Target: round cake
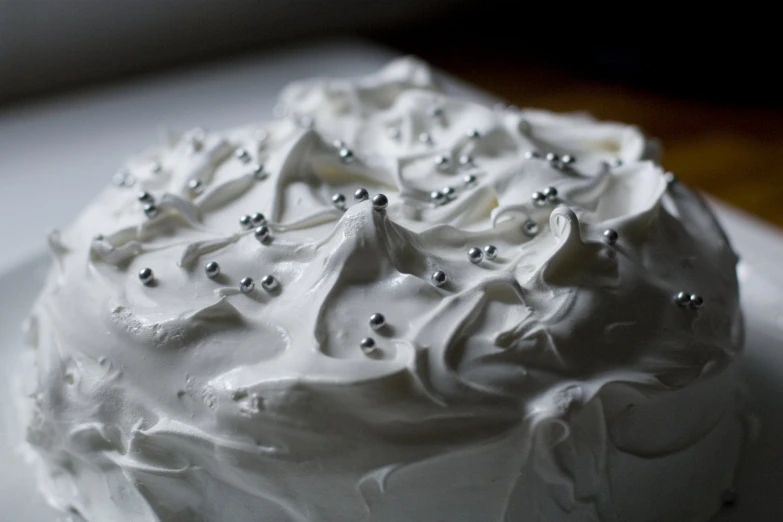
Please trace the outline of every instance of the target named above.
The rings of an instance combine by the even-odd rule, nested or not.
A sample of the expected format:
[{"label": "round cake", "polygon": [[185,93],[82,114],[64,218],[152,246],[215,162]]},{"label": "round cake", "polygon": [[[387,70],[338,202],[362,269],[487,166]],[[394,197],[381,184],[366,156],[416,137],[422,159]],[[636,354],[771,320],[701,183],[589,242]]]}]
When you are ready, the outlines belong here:
[{"label": "round cake", "polygon": [[53,266],[27,326],[33,356],[22,374],[35,390],[20,397],[21,415],[47,501],[90,522],[701,522],[709,520],[731,489],[745,433],[737,360],[743,338],[735,269],[737,257],[705,202],[657,164],[657,147],[633,126],[506,106],[489,107],[444,92],[426,65],[406,57],[363,79],[313,79],[292,84],[282,92],[275,120],[221,132],[197,129],[132,158],[70,227],[49,236]]}]

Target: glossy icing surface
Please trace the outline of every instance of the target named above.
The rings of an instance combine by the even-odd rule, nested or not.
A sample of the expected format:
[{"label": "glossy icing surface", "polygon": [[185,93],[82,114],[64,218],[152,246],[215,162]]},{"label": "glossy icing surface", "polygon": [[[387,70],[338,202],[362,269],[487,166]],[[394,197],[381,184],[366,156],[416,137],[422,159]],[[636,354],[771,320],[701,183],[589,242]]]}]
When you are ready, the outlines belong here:
[{"label": "glossy icing surface", "polygon": [[[278,120],[221,132],[193,131],[131,159],[113,187],[101,194],[70,227],[49,237],[55,262],[47,284],[31,316],[28,333],[36,355],[37,385],[22,406],[30,443],[39,456],[43,489],[52,503],[77,510],[90,521],[245,521],[264,513],[272,522],[427,521],[702,521],[718,508],[719,493],[731,483],[742,434],[733,362],[743,344],[734,253],[704,202],[655,164],[657,147],[635,128],[585,117],[503,107],[490,108],[442,93],[426,65],[405,58],[366,78],[310,80],[292,84],[282,92]],[[702,307],[674,303],[679,291],[703,297]],[[497,247],[496,258],[469,259],[470,248]],[[137,193],[144,190],[156,207],[145,214]],[[369,322],[372,313],[383,314],[386,325],[376,329]],[[240,217],[260,212],[253,226],[242,227]],[[382,192],[388,207],[376,210],[371,199]],[[259,242],[254,229],[264,223],[270,238]],[[137,274],[148,267],[155,277],[144,285]],[[240,292],[240,279],[256,281],[251,292]],[[219,276],[207,277],[208,262],[219,264]],[[261,282],[268,274],[278,283],[268,290]],[[367,189],[369,199],[354,200],[358,189]],[[438,270],[446,275],[445,285],[432,280]]]}]

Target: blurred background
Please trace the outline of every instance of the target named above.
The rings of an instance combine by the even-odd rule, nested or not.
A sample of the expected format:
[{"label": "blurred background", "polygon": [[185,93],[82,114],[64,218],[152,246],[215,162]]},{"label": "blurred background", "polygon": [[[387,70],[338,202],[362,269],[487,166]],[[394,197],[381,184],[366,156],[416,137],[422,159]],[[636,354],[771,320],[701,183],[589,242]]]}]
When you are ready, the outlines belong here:
[{"label": "blurred background", "polygon": [[[690,18],[677,11],[652,9],[587,18],[560,5],[539,13],[520,3],[500,0],[398,0],[394,1],[324,0],[251,0],[205,1],[129,0],[122,2],[39,0],[0,1],[0,126],[5,114],[74,92],[93,92],[123,82],[252,55],[317,38],[355,36],[419,57],[514,104],[563,111],[586,110],[601,118],[635,123],[664,143],[663,164],[693,186],[783,227],[783,89],[778,77],[780,46],[764,21],[771,15],[748,8],[753,24],[716,23],[712,12]],[[0,157],[0,177],[20,175],[6,170]]]}]

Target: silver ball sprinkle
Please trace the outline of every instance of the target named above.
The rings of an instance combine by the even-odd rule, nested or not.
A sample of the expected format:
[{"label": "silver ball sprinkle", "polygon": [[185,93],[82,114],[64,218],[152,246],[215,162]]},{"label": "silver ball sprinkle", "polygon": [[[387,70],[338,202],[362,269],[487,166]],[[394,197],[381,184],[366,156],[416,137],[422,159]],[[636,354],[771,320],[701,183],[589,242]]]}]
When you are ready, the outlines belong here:
[{"label": "silver ball sprinkle", "polygon": [[246,149],[240,148],[235,151],[235,155],[237,159],[244,163],[246,163],[250,162],[251,158],[249,153]]},{"label": "silver ball sprinkle", "polygon": [[527,159],[537,159],[541,157],[540,153],[539,153],[535,151],[527,151],[524,156]]},{"label": "silver ball sprinkle", "polygon": [[154,198],[151,193],[150,193],[146,191],[143,191],[138,194],[137,198],[139,202],[144,203],[152,203],[154,202]]},{"label": "silver ball sprinkle", "polygon": [[205,273],[209,279],[213,279],[217,277],[220,273],[220,267],[218,263],[214,261],[210,261],[205,266]]},{"label": "silver ball sprinkle", "polygon": [[442,287],[446,284],[447,280],[447,275],[442,271],[437,271],[432,274],[431,278],[433,283],[437,287]]},{"label": "silver ball sprinkle", "polygon": [[386,209],[388,205],[388,198],[383,194],[378,194],[373,197],[372,202],[373,209],[377,211],[382,211]]},{"label": "silver ball sprinkle", "polygon": [[157,206],[153,203],[148,203],[150,204],[145,205],[143,210],[146,216],[151,219],[157,216],[159,212],[159,210]]},{"label": "silver ball sprinkle", "polygon": [[539,191],[535,191],[531,196],[531,198],[533,202],[536,206],[542,206],[546,203],[547,199],[545,195],[541,192]]},{"label": "silver ball sprinkle", "polygon": [[145,285],[151,285],[154,280],[154,274],[151,268],[147,267],[140,270],[138,275],[141,282]]},{"label": "silver ball sprinkle", "polygon": [[251,217],[251,221],[253,225],[258,226],[266,224],[267,220],[264,214],[259,212],[255,212]]},{"label": "silver ball sprinkle", "polygon": [[493,245],[486,245],[483,250],[485,257],[489,260],[493,260],[497,258],[498,252],[498,248]]},{"label": "silver ball sprinkle", "polygon": [[341,193],[337,193],[332,196],[331,200],[334,206],[339,209],[344,210],[346,207],[346,200],[345,196]]},{"label": "silver ball sprinkle", "polygon": [[254,237],[260,242],[266,242],[270,236],[270,230],[266,225],[262,225],[255,228],[254,233]]},{"label": "silver ball sprinkle", "polygon": [[421,143],[428,144],[428,145],[433,143],[433,141],[432,137],[429,133],[425,132],[422,132],[419,136],[418,138]]},{"label": "silver ball sprinkle", "polygon": [[448,168],[449,164],[449,160],[446,156],[441,155],[437,156],[436,156],[434,161],[436,165],[436,167],[440,170],[444,170]]},{"label": "silver ball sprinkle", "polygon": [[543,194],[546,198],[548,202],[553,203],[558,202],[558,191],[555,187],[549,186],[543,190]]},{"label": "silver ball sprinkle", "polygon": [[474,186],[477,182],[477,179],[475,175],[471,174],[464,176],[463,181],[465,186],[468,187]]},{"label": "silver ball sprinkle", "polygon": [[613,229],[608,229],[603,232],[602,237],[603,235],[603,241],[609,245],[614,245],[618,241],[619,237],[618,233]]},{"label": "silver ball sprinkle", "polygon": [[575,163],[576,159],[574,156],[567,154],[562,156],[561,161],[564,164],[569,165]]},{"label": "silver ball sprinkle", "polygon": [[239,222],[240,226],[244,229],[250,229],[253,225],[251,216],[249,215],[244,215],[239,218]]},{"label": "silver ball sprinkle", "polygon": [[383,314],[379,313],[374,313],[370,316],[369,323],[371,328],[376,331],[384,327],[386,323],[386,320]]},{"label": "silver ball sprinkle", "polygon": [[363,188],[358,188],[354,193],[354,197],[355,201],[363,201],[368,199],[369,198],[369,194],[367,190]]},{"label": "silver ball sprinkle", "polygon": [[435,206],[442,205],[446,200],[446,196],[440,191],[435,190],[437,191],[432,191],[430,194],[430,200]]},{"label": "silver ball sprinkle", "polygon": [[524,223],[523,228],[525,234],[531,237],[536,235],[540,231],[537,223],[531,219],[529,219]]},{"label": "silver ball sprinkle", "polygon": [[344,147],[340,149],[338,154],[340,158],[343,163],[348,163],[352,162],[355,158],[353,151],[348,148]]},{"label": "silver ball sprinkle", "polygon": [[551,152],[546,154],[546,160],[550,162],[556,162],[560,161],[560,158],[558,154]]},{"label": "silver ball sprinkle", "polygon": [[203,190],[203,185],[201,181],[197,179],[193,179],[188,182],[188,189],[192,194],[196,195],[200,194]]},{"label": "silver ball sprinkle", "polygon": [[670,172],[666,172],[664,175],[664,179],[668,186],[670,186],[675,183],[676,183],[677,179],[676,175],[674,173]]},{"label": "silver ball sprinkle", "polygon": [[477,139],[481,138],[482,134],[479,130],[474,128],[475,129],[472,129],[466,133],[466,136],[471,139]]},{"label": "silver ball sprinkle", "polygon": [[691,296],[688,292],[680,291],[675,295],[674,299],[676,303],[680,306],[687,306],[690,302]]},{"label": "silver ball sprinkle", "polygon": [[267,178],[267,174],[263,164],[254,164],[252,171],[253,176],[257,181],[261,181]]},{"label": "silver ball sprinkle", "polygon": [[700,296],[696,294],[691,294],[689,303],[692,309],[697,309],[701,308],[704,302],[703,298]]},{"label": "silver ball sprinkle", "polygon": [[472,156],[465,154],[459,156],[458,161],[460,166],[463,167],[469,167],[473,165],[474,161]]},{"label": "silver ball sprinkle", "polygon": [[469,259],[472,263],[477,264],[481,262],[483,258],[483,253],[481,249],[474,247],[469,249],[467,254]]},{"label": "silver ball sprinkle", "polygon": [[241,292],[246,294],[251,292],[255,289],[255,284],[254,280],[250,277],[246,277],[241,280],[239,284],[239,288]]},{"label": "silver ball sprinkle", "polygon": [[376,349],[376,344],[373,338],[369,337],[365,337],[360,342],[360,347],[364,353],[373,353]]},{"label": "silver ball sprinkle", "polygon": [[449,186],[442,188],[441,192],[448,200],[453,199],[456,195],[456,191],[453,187]]},{"label": "silver ball sprinkle", "polygon": [[340,140],[334,140],[332,143],[335,149],[342,149],[347,147],[347,146],[344,141]]},{"label": "silver ball sprinkle", "polygon": [[273,275],[267,275],[262,278],[261,283],[263,288],[268,291],[273,291],[279,287],[279,282]]}]

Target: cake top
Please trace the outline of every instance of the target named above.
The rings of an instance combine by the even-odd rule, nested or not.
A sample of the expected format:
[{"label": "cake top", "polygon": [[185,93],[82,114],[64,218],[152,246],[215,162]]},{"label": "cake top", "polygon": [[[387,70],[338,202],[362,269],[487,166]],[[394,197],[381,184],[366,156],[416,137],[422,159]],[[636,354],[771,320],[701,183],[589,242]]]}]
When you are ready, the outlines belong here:
[{"label": "cake top", "polygon": [[[651,390],[680,387],[723,368],[740,350],[741,328],[735,271],[737,258],[704,202],[656,164],[656,147],[633,126],[506,106],[492,108],[444,93],[424,63],[401,58],[373,75],[351,80],[317,79],[290,84],[281,94],[278,119],[222,132],[197,129],[129,160],[110,187],[85,209],[73,225],[50,239],[57,265],[30,322],[33,343],[42,322],[58,335],[59,359],[42,363],[51,386],[75,385],[64,407],[80,410],[95,422],[123,426],[126,433],[175,433],[223,447],[264,447],[276,465],[285,466],[285,455],[314,459],[343,470],[385,467],[388,448],[397,447],[395,458],[406,461],[521,425],[565,416],[607,385],[641,382]],[[358,439],[374,442],[350,457],[345,452]]]}]

